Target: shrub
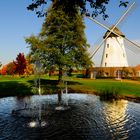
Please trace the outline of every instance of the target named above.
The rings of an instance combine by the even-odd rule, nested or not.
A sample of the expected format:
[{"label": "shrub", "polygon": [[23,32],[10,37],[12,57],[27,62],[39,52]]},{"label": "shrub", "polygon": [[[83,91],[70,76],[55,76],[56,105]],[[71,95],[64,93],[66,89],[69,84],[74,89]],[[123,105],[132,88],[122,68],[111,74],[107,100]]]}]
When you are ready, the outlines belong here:
[{"label": "shrub", "polygon": [[113,87],[109,88],[106,88],[102,90],[101,90],[98,92],[100,97],[100,100],[111,101],[120,99],[119,98],[119,94],[118,94],[120,91],[121,90]]}]

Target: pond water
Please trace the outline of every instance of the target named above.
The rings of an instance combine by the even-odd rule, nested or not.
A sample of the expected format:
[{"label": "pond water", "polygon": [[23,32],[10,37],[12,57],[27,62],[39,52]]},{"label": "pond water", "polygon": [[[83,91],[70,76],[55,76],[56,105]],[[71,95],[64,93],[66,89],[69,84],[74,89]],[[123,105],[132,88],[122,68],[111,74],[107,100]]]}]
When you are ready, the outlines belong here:
[{"label": "pond water", "polygon": [[[140,139],[140,104],[132,102],[125,100],[121,100],[112,102],[100,101],[99,97],[94,95],[86,94],[68,94],[66,99],[63,100],[63,105],[68,108],[63,110],[56,109],[57,105],[57,95],[33,96],[21,98],[17,97],[9,97],[0,99],[0,140],[53,140],[122,140],[126,139],[135,140]],[[67,100],[67,103],[64,102]]]}]

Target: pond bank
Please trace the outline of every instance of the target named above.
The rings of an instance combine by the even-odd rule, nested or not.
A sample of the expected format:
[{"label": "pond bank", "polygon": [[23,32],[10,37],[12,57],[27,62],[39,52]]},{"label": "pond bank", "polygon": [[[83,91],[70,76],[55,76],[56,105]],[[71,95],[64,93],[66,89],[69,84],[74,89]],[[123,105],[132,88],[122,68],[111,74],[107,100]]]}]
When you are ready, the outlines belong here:
[{"label": "pond bank", "polygon": [[[118,100],[122,99],[134,102],[139,103],[140,103],[140,97],[138,96],[131,95],[127,94],[123,94],[122,96],[122,94],[118,94]],[[80,90],[75,90],[71,89],[70,88],[69,93],[77,93],[88,94],[92,94],[96,95],[100,97],[101,96],[100,93],[96,92],[98,91],[84,90],[86,91]]]},{"label": "pond bank", "polygon": [[[123,94],[124,95],[119,94],[118,97],[118,101],[120,99],[124,99],[130,101],[138,103],[140,103],[140,97],[134,96],[135,95]],[[77,93],[82,94],[80,93],[85,94],[92,94],[96,95],[100,97],[101,96],[98,92],[89,90],[83,90],[85,91],[81,90],[78,90],[68,89],[68,94],[71,93]],[[0,98],[9,97],[13,97],[11,96],[16,97],[16,96],[19,97],[29,96],[36,95],[38,94],[29,93],[27,94],[23,94],[25,95],[19,94],[21,95],[17,94],[9,95],[0,94]],[[47,94],[42,94],[45,95],[57,94],[55,91],[55,93]]]},{"label": "pond bank", "polygon": [[[128,80],[117,81],[113,79],[99,79],[93,80],[89,79],[73,78],[67,78],[67,84],[68,92],[71,93],[81,93],[94,94],[100,96],[101,96],[99,92],[102,90],[107,91],[105,90],[109,90],[113,91],[114,89],[117,90],[118,94],[120,99],[125,99],[137,102],[140,102],[140,81]],[[34,90],[34,78],[33,76],[31,77],[26,77],[22,78],[18,77],[17,78],[9,77],[0,77],[0,98],[4,97],[15,96],[28,96],[36,94],[38,94],[38,92],[34,93],[33,88]],[[42,95],[49,94],[55,94],[59,92],[60,92],[60,85],[58,85],[58,83],[57,78],[52,78],[52,79],[45,77],[47,78],[41,78],[41,86],[43,91]]]}]

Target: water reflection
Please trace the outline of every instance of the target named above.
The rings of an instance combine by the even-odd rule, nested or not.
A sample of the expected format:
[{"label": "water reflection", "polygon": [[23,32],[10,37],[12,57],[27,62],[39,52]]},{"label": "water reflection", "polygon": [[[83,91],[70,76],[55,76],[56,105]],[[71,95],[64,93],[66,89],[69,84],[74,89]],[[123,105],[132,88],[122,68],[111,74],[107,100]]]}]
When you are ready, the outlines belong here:
[{"label": "water reflection", "polygon": [[[22,98],[16,98],[12,97],[4,98],[0,99],[0,133],[1,131],[0,139],[9,139],[13,140],[17,139],[21,140],[30,139],[34,140],[39,139],[46,140],[56,140],[54,139],[61,140],[65,139],[68,140],[74,139],[81,140],[102,140],[106,139],[107,140],[130,139],[135,140],[140,139],[140,133],[139,135],[140,127],[140,104],[131,102],[125,100],[121,100],[114,102],[108,102],[100,101],[98,96],[82,94],[68,94],[70,110],[54,110],[57,105],[57,95],[38,96],[34,96]],[[13,109],[19,110],[19,114],[14,115],[10,114]]]},{"label": "water reflection", "polygon": [[123,138],[127,139],[128,138],[128,134],[129,130],[126,130],[125,126],[128,122],[129,120],[129,116],[127,116],[127,111],[126,111],[127,109],[128,101],[124,100],[120,100],[118,101],[107,103],[105,103],[103,109],[103,113],[107,124],[109,128],[109,130],[114,140],[116,138],[120,139]]}]

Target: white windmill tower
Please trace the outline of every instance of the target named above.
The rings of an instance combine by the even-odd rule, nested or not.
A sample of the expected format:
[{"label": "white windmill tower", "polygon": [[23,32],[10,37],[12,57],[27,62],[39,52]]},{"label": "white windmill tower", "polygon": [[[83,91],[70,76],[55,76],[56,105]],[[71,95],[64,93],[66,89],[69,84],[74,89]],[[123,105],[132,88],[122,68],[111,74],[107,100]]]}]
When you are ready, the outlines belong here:
[{"label": "white windmill tower", "polygon": [[[106,38],[104,45],[104,47],[101,63],[101,67],[128,67],[128,65],[126,53],[124,45],[124,37],[126,36],[121,33],[123,32],[120,32],[115,26],[114,31],[117,34],[111,33],[110,33],[109,29],[102,38]],[[113,26],[110,29],[111,31],[114,26]],[[119,36],[115,35],[118,34]]]}]

